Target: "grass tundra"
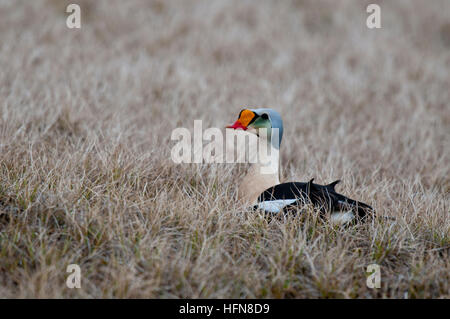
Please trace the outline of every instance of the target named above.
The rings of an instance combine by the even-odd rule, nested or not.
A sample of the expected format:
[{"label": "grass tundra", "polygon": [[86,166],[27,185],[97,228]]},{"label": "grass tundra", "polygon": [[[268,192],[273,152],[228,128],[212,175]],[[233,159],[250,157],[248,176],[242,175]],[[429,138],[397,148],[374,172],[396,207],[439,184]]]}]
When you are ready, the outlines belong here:
[{"label": "grass tundra", "polygon": [[[0,297],[20,298],[449,298],[450,284],[450,153],[450,1],[381,1],[381,29],[366,28],[366,6],[373,1],[190,1],[75,1],[81,6],[81,29],[69,29],[66,25],[68,0],[0,0]],[[240,178],[246,173],[247,164],[175,164],[171,159],[171,131],[178,127],[192,128],[195,119],[203,120],[203,128],[231,125],[243,107],[268,107],[278,110],[283,115],[285,132],[281,149],[282,181],[314,181],[324,184],[341,178],[337,191],[372,205],[379,215],[393,217],[396,221],[383,219],[344,228],[332,226],[311,211],[302,216],[269,222],[261,215],[240,206],[236,196]],[[367,265],[380,264],[382,287],[373,289],[366,286]],[[66,285],[68,264],[81,266],[81,289],[69,289]]]}]

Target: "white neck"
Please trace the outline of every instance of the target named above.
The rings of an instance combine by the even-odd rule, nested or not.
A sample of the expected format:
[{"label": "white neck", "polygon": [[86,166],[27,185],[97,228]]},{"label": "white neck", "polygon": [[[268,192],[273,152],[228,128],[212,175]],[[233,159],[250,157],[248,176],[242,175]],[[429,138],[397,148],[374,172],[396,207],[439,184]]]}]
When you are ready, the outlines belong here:
[{"label": "white neck", "polygon": [[256,204],[258,196],[267,189],[280,183],[279,174],[279,150],[272,147],[270,143],[267,143],[267,147],[270,148],[270,155],[267,154],[267,150],[259,151],[258,163],[251,164],[251,166],[247,174],[242,180],[239,186],[238,197],[243,204],[250,205]]}]

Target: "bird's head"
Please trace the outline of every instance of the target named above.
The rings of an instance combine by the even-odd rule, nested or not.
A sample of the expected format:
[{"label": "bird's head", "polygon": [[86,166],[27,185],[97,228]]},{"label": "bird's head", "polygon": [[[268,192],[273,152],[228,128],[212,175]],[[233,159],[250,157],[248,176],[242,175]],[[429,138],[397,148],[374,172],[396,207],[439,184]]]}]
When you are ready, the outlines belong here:
[{"label": "bird's head", "polygon": [[239,114],[237,121],[232,125],[227,126],[227,128],[247,130],[250,129],[249,132],[253,132],[259,136],[261,129],[265,129],[268,139],[270,140],[273,134],[274,129],[277,129],[278,139],[277,141],[272,141],[272,145],[278,149],[282,139],[283,131],[283,123],[280,114],[274,110],[269,108],[261,108],[257,109],[243,109]]}]

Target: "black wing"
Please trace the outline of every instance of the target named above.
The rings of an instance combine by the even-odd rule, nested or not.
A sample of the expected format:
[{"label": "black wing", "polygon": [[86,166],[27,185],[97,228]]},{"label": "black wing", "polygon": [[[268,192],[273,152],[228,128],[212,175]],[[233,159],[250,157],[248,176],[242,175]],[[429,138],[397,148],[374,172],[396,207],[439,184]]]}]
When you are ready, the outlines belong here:
[{"label": "black wing", "polygon": [[288,204],[289,207],[302,204],[309,203],[320,209],[321,213],[329,212],[353,210],[361,219],[365,219],[369,212],[373,211],[372,207],[364,203],[356,201],[336,192],[335,189],[335,185],[339,183],[339,180],[327,185],[314,184],[312,178],[308,183],[294,182],[278,184],[264,191],[258,198],[258,203],[283,200],[291,200],[298,199],[294,202]]}]

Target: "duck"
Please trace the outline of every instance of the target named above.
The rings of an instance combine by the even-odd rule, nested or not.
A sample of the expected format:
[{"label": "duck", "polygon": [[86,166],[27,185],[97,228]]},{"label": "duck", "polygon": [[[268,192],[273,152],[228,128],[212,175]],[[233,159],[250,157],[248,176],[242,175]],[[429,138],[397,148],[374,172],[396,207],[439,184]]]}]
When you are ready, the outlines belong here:
[{"label": "duck", "polygon": [[[269,152],[258,152],[258,161],[251,164],[247,174],[243,177],[238,186],[238,199],[241,203],[250,207],[254,210],[261,210],[270,216],[292,214],[304,211],[306,205],[310,204],[319,212],[321,217],[328,216],[332,224],[349,224],[353,222],[364,222],[371,218],[374,212],[373,208],[368,204],[352,199],[337,192],[336,186],[341,180],[337,180],[325,185],[314,183],[314,177],[307,182],[288,182],[280,183],[280,176],[279,172],[280,160],[279,152],[284,130],[282,118],[278,112],[270,108],[260,108],[252,109],[248,108],[240,111],[238,118],[234,124],[226,126],[227,129],[240,130],[239,134],[248,135],[256,135],[259,145],[264,145]],[[254,145],[252,149],[258,148]]]}]

